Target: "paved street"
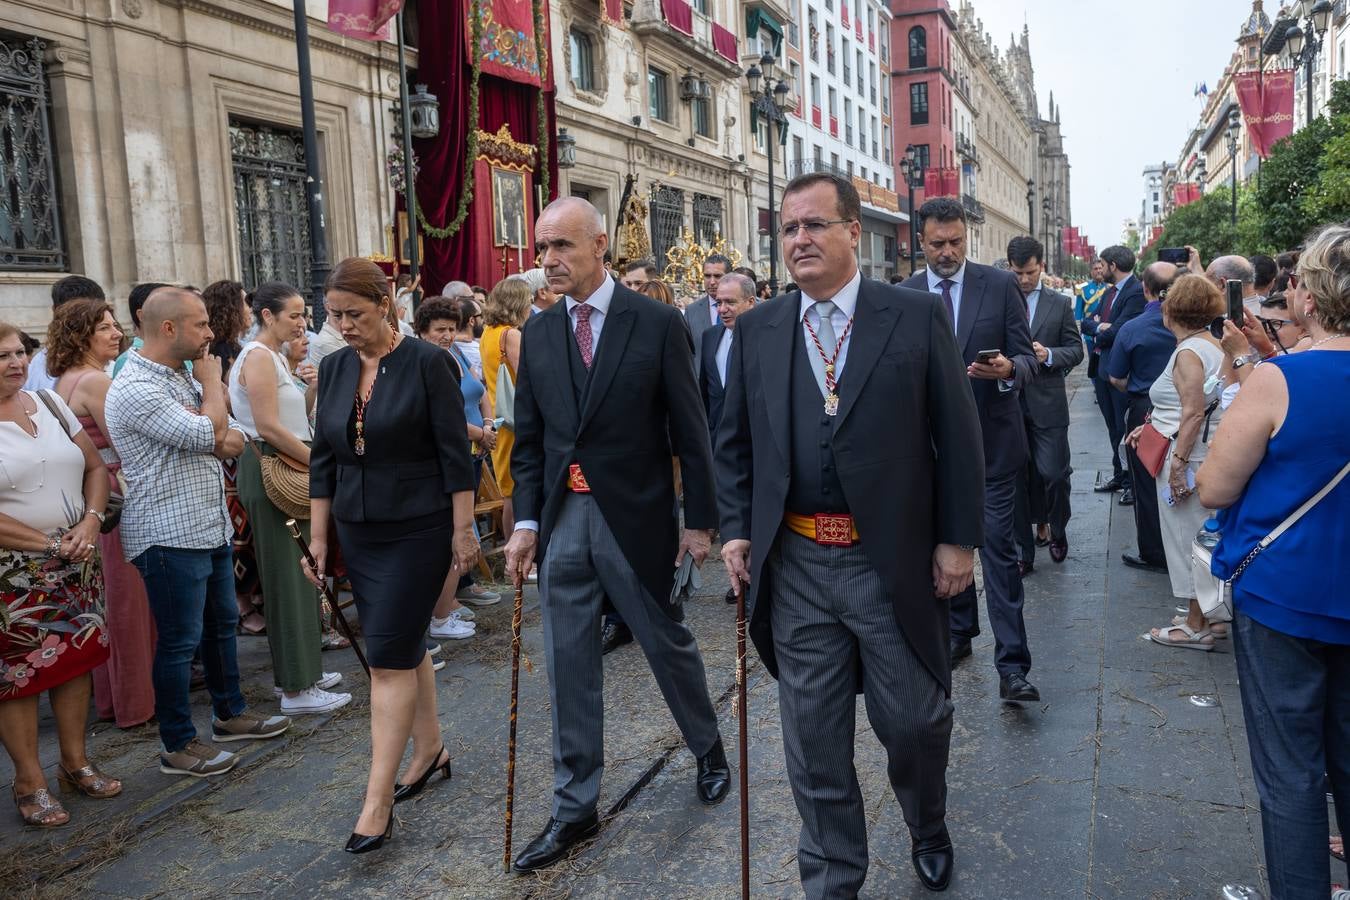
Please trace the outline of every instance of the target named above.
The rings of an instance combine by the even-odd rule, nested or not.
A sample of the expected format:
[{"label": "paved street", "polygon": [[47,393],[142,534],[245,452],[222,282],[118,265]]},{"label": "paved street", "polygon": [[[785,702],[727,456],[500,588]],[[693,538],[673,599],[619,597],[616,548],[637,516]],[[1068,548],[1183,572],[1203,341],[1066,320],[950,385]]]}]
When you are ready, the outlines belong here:
[{"label": "paved street", "polygon": [[[693,765],[635,645],[607,657],[605,829],[589,847],[545,876],[521,878],[501,873],[502,822],[509,673],[509,604],[478,612],[479,638],[445,647],[448,667],[437,675],[442,716],[455,775],[398,810],[394,843],[359,859],[340,851],[360,807],[368,743],[366,687],[350,651],[325,654],[326,668],[340,667],[357,700],[331,718],[299,720],[287,739],[242,746],[246,757],[237,772],[212,780],[176,779],[157,772],[153,728],[125,731],[97,723],[90,754],[128,786],[114,802],[69,799],[72,823],[54,832],[23,830],[14,814],[0,814],[0,895],[141,897],[165,895],[553,897],[733,897],[737,882],[738,818],[735,793],[719,808],[703,808],[693,796]],[[1260,884],[1260,826],[1231,651],[1224,641],[1214,654],[1162,649],[1139,637],[1173,613],[1164,577],[1125,569],[1118,558],[1134,539],[1129,511],[1089,489],[1106,456],[1104,430],[1082,375],[1072,402],[1075,486],[1070,559],[1057,567],[1044,555],[1027,582],[1027,621],[1043,703],[1020,710],[999,704],[989,629],[955,674],[956,721],[950,772],[950,823],[958,854],[953,897],[1215,897],[1225,881]],[[750,654],[752,876],[756,897],[800,897],[795,858],[797,820],[784,770],[775,687]],[[530,590],[525,645],[534,671],[522,671],[516,846],[522,847],[547,817],[550,785],[548,704],[536,594]],[[884,774],[884,759],[860,709],[857,763],[870,823],[872,865],[864,897],[888,898],[924,895],[908,864],[909,838]],[[733,610],[720,600],[727,582],[715,563],[688,615],[707,660],[709,684],[734,761]],[[273,710],[265,639],[239,638],[250,703]],[[44,704],[44,757],[55,772],[56,750]],[[200,730],[209,728],[204,694],[196,694]],[[1218,698],[1212,709],[1191,703],[1197,693]]]}]

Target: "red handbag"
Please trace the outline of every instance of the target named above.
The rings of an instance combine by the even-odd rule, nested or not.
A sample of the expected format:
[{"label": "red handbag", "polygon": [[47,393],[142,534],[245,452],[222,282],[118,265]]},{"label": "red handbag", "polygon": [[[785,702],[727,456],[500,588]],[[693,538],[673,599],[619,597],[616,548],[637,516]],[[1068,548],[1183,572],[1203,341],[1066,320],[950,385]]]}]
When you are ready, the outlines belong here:
[{"label": "red handbag", "polygon": [[1155,428],[1149,421],[1143,425],[1136,449],[1136,453],[1141,463],[1153,478],[1157,478],[1162,469],[1172,441]]}]

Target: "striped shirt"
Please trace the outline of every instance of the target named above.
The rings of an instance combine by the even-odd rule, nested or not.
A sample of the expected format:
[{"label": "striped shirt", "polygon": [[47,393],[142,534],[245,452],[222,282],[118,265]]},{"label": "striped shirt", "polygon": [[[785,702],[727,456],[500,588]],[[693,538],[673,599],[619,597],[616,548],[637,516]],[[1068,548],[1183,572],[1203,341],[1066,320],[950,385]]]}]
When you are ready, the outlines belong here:
[{"label": "striped shirt", "polygon": [[226,503],[221,461],[214,456],[215,434],[211,420],[199,412],[202,400],[201,387],[184,368],[174,370],[146,359],[135,350],[128,352],[126,365],[109,388],[105,404],[109,437],[121,457],[128,490],[121,520],[121,536],[124,556],[131,561],[153,546],[187,549],[216,549],[229,543],[234,534]]}]

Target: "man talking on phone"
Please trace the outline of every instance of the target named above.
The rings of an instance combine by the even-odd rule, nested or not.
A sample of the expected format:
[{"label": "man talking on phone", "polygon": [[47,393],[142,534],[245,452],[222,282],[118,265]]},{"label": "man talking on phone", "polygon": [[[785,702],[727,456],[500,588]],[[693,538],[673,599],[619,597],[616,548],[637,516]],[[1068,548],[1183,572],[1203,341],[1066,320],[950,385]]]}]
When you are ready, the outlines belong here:
[{"label": "man talking on phone", "polygon": [[[967,370],[982,429],[985,466],[984,543],[980,550],[987,610],[995,639],[995,664],[1000,677],[1000,698],[1009,702],[1033,702],[1041,699],[1037,688],[1026,679],[1032,664],[1023,616],[1024,593],[1014,540],[1014,523],[1017,480],[1029,457],[1019,393],[1037,374],[1038,361],[1033,349],[1026,302],[1012,273],[967,261],[967,216],[960,202],[947,197],[926,200],[918,212],[920,237],[928,267],[905,281],[903,286],[940,295]],[[953,663],[972,654],[971,639],[979,634],[977,599],[973,584],[951,599],[951,656]]]}]

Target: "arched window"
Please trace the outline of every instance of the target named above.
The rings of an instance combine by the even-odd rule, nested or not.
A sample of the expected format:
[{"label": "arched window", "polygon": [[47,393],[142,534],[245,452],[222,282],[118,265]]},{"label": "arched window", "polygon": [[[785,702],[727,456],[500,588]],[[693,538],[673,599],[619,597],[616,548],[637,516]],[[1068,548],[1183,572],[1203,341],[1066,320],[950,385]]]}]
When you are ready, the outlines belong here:
[{"label": "arched window", "polygon": [[915,26],[909,30],[909,68],[923,68],[927,66],[927,53],[926,30],[921,26]]}]

